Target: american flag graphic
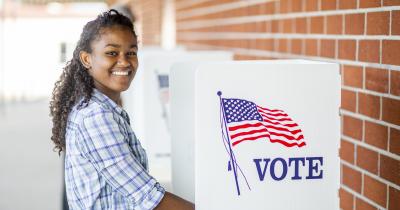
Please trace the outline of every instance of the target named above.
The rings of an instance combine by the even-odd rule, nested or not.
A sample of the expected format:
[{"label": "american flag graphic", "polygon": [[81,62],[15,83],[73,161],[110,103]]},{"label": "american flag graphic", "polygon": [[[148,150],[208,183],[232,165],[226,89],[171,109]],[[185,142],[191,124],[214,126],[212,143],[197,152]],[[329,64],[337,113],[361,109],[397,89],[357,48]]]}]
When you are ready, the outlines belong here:
[{"label": "american flag graphic", "polygon": [[270,109],[259,106],[253,102],[241,99],[221,98],[222,100],[223,112],[228,132],[232,146],[238,145],[240,143],[246,141],[252,141],[260,139],[268,140],[273,143],[278,143],[286,147],[295,147],[293,146],[301,147],[306,145],[302,132],[297,123],[294,122],[284,111],[276,109]]}]

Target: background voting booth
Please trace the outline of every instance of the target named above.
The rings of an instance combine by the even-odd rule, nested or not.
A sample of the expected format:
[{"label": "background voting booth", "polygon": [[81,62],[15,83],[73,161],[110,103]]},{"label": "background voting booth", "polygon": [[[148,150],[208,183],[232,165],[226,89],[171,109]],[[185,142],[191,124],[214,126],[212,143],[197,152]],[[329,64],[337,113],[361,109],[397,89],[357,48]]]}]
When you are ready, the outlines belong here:
[{"label": "background voting booth", "polygon": [[171,87],[171,117],[173,188],[175,193],[196,203],[196,210],[215,210],[272,209],[277,210],[300,209],[310,210],[331,209],[339,209],[339,200],[338,195],[340,172],[339,154],[340,124],[339,110],[340,102],[340,76],[338,64],[298,60],[275,60],[273,61],[239,61],[196,63],[181,63],[173,66],[170,79]]},{"label": "background voting booth", "polygon": [[139,68],[130,88],[130,89],[123,94],[123,100],[124,106],[130,117],[133,129],[145,148],[148,156],[150,173],[170,191],[171,173],[171,159],[170,155],[171,149],[171,144],[169,126],[169,76],[170,68],[174,62],[195,61],[224,61],[232,60],[233,56],[231,52],[215,51],[185,51],[181,49],[171,51],[152,49],[139,50]]}]

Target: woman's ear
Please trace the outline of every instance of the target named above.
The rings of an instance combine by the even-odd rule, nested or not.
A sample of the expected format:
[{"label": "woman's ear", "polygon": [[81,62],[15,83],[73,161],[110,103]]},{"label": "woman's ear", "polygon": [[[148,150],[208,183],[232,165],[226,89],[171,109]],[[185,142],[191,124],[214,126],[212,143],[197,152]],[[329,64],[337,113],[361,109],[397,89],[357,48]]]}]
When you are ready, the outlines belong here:
[{"label": "woman's ear", "polygon": [[90,69],[91,67],[91,62],[90,53],[89,53],[85,51],[80,51],[79,58],[80,56],[80,60],[82,64],[86,69]]}]

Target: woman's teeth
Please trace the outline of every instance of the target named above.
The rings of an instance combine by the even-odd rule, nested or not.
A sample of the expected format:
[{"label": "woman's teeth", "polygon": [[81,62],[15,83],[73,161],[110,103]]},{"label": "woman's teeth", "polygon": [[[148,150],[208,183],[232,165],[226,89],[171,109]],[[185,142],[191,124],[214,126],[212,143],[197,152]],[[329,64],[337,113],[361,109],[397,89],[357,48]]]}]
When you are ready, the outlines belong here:
[{"label": "woman's teeth", "polygon": [[115,71],[111,73],[114,75],[121,76],[126,76],[130,73],[127,71]]}]

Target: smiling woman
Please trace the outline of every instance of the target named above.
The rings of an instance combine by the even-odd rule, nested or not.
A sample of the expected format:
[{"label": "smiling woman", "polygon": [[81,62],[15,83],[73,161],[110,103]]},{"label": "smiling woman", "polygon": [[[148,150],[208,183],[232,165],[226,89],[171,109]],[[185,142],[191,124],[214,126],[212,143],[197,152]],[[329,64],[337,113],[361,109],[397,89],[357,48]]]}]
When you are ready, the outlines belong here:
[{"label": "smiling woman", "polygon": [[136,73],[138,65],[137,52],[137,38],[130,20],[115,10],[111,10],[100,15],[94,20],[85,25],[81,37],[73,54],[72,60],[68,63],[54,89],[50,106],[53,123],[53,132],[52,139],[58,152],[65,151],[65,180],[69,209],[175,209],[195,209],[193,204],[165,191],[163,187],[148,173],[147,155],[131,128],[128,115],[119,104],[121,92],[127,90]]},{"label": "smiling woman", "polygon": [[89,74],[93,77],[95,87],[113,100],[117,102],[120,97],[120,93],[128,89],[132,80],[134,77],[138,66],[137,51],[137,40],[132,30],[118,26],[111,27],[102,29],[101,34],[101,39],[96,40],[91,44],[92,54],[85,51],[80,51],[80,59],[83,64],[88,70]]}]

